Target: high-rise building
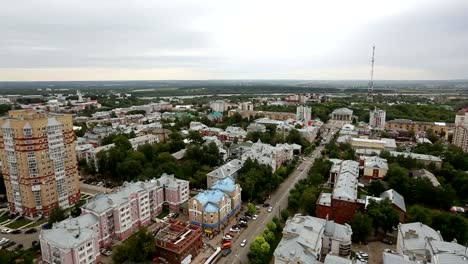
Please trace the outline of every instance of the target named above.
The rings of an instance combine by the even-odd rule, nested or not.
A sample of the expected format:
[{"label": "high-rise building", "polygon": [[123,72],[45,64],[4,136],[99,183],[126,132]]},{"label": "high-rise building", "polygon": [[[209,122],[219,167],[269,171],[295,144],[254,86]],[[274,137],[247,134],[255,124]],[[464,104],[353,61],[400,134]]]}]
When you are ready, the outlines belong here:
[{"label": "high-rise building", "polygon": [[310,107],[302,106],[298,106],[296,110],[296,116],[297,120],[302,120],[305,122],[307,122],[311,120],[311,109]]},{"label": "high-rise building", "polygon": [[369,123],[371,127],[377,129],[382,130],[385,128],[386,112],[385,110],[375,108],[374,110],[370,110],[370,116]]},{"label": "high-rise building", "polygon": [[455,119],[455,129],[453,137],[453,144],[457,146],[462,148],[464,152],[468,152],[468,109],[463,109],[458,112]]},{"label": "high-rise building", "polygon": [[0,120],[0,159],[2,163],[2,171],[5,183],[9,208],[11,213],[17,213],[28,218],[35,218],[42,215],[47,215],[56,207],[67,208],[80,200],[80,193],[77,163],[75,151],[75,136],[73,130],[72,115],[49,114],[32,110],[16,110],[9,112],[9,116]]}]

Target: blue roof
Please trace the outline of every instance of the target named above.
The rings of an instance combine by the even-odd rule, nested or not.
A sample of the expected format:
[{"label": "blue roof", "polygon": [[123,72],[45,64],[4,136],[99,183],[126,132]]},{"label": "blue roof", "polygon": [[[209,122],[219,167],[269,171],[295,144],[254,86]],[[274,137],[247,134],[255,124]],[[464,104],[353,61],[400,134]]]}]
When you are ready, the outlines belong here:
[{"label": "blue roof", "polygon": [[207,203],[218,204],[219,202],[225,194],[222,191],[218,190],[207,190],[205,191],[200,193],[195,196],[194,198],[200,202],[204,206],[208,205],[207,204]]},{"label": "blue roof", "polygon": [[227,178],[217,181],[212,187],[213,190],[219,190],[225,192],[232,192],[236,189],[236,185],[234,181],[231,177],[227,177]]},{"label": "blue roof", "polygon": [[208,115],[214,118],[220,118],[224,115],[220,112],[214,112],[212,113],[211,113]]}]

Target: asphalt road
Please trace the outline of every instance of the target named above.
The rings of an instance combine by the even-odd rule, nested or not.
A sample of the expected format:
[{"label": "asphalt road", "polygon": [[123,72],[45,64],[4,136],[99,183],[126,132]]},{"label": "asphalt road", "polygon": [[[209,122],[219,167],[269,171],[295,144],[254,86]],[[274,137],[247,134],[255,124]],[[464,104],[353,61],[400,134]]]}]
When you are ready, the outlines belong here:
[{"label": "asphalt road", "polygon": [[[219,260],[218,263],[224,263],[228,264],[235,263],[248,263],[248,259],[247,255],[249,251],[250,244],[256,237],[262,233],[268,222],[272,220],[273,216],[280,216],[280,210],[287,208],[289,192],[301,178],[302,179],[306,177],[309,170],[313,164],[316,158],[320,157],[323,146],[319,146],[314,150],[312,154],[303,161],[297,168],[279,187],[271,196],[271,198],[267,201],[273,208],[272,212],[268,213],[266,208],[261,208],[258,219],[249,221],[249,226],[236,238],[232,248],[232,253],[228,256]],[[324,135],[324,144],[329,143],[334,134],[335,134],[342,125],[341,123],[329,122],[323,131],[322,135]],[[247,239],[247,244],[244,248],[239,245],[243,239]]]}]

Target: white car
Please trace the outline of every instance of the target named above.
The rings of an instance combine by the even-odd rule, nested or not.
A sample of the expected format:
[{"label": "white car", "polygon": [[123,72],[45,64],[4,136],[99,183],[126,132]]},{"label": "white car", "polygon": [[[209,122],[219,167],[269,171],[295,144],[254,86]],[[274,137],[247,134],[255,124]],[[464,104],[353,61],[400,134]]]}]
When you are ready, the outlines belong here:
[{"label": "white car", "polygon": [[111,251],[104,248],[100,250],[101,253],[106,256],[110,256],[111,255]]},{"label": "white car", "polygon": [[272,212],[273,208],[274,207],[269,206],[271,207],[268,207],[268,211],[267,209],[268,212]]},{"label": "white car", "polygon": [[4,228],[6,229],[2,229],[1,232],[1,233],[8,234],[12,232],[13,232],[13,230],[8,228]]},{"label": "white car", "polygon": [[0,245],[2,245],[10,241],[10,240],[6,238],[2,238],[1,240],[0,238]]},{"label": "white car", "polygon": [[254,220],[256,220],[258,216],[259,215],[253,215],[252,218]]},{"label": "white car", "polygon": [[240,232],[240,229],[230,228],[230,232]]},{"label": "white car", "polygon": [[247,243],[247,240],[245,239],[241,242],[240,246],[243,247],[245,247]]}]

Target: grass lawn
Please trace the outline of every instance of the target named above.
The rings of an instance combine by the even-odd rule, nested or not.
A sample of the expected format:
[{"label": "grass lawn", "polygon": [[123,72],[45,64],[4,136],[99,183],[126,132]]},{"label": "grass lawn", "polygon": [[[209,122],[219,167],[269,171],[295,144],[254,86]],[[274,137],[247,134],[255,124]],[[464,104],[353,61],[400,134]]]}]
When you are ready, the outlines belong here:
[{"label": "grass lawn", "polygon": [[158,219],[162,219],[163,218],[169,214],[169,211],[167,210],[163,210],[157,217]]},{"label": "grass lawn", "polygon": [[9,213],[6,213],[1,216],[0,217],[0,223],[5,221],[9,219]]},{"label": "grass lawn", "polygon": [[29,227],[33,226],[36,227],[41,225],[47,222],[48,221],[47,218],[43,217],[43,218],[37,221],[32,225]]},{"label": "grass lawn", "polygon": [[6,227],[14,229],[20,228],[21,227],[32,222],[33,221],[29,220],[22,218],[24,219],[19,219],[7,225],[6,226]]}]

